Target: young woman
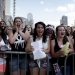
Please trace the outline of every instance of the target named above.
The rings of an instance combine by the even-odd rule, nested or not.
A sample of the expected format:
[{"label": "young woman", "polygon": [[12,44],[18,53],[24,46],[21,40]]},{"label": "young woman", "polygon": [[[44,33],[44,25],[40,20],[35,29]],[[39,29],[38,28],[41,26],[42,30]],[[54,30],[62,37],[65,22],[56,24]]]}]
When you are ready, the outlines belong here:
[{"label": "young woman", "polygon": [[[37,51],[39,52],[40,49],[42,53],[44,52],[45,54],[49,54],[50,51],[50,41],[49,41],[49,38],[46,36],[46,33],[45,33],[45,24],[43,22],[38,22],[35,25],[33,36],[30,38],[29,42],[27,43],[27,46],[28,46],[27,50],[31,51],[31,52],[33,52],[33,53]],[[30,72],[31,72],[31,75],[46,75],[46,72],[47,72],[47,65],[48,65],[48,62],[47,62],[47,57],[45,57],[41,59],[36,59],[34,60],[34,59],[30,58],[30,63],[29,66],[30,66]],[[39,56],[40,53],[39,54],[37,54]],[[41,56],[42,57],[42,55]],[[34,43],[34,44],[33,43]],[[32,45],[33,44],[33,45]],[[39,61],[39,62],[38,62]]]},{"label": "young woman", "polygon": [[[30,36],[28,31],[23,32],[25,31],[23,31],[22,22],[23,24],[21,17],[16,17],[14,20],[13,24],[14,26],[13,27],[14,29],[9,28],[9,33],[8,33],[10,45],[11,45],[12,51],[18,51],[25,52],[25,46],[27,41],[29,37]],[[23,55],[19,55],[18,57],[18,54],[13,54],[9,63],[10,65],[10,71],[12,75],[25,75],[26,69],[27,71],[27,65],[28,67],[27,63],[28,65],[27,60],[25,57],[27,56],[25,54]],[[11,60],[12,60],[12,61],[11,62]]]},{"label": "young woman", "polygon": [[54,39],[55,38],[55,34],[54,30],[49,26],[51,25],[47,25],[46,28],[46,34],[49,36],[50,40]]},{"label": "young woman", "polygon": [[25,29],[29,31],[30,35],[32,35],[33,31],[32,32],[32,27],[30,25],[26,25],[25,28]]},{"label": "young woman", "polygon": [[[56,38],[55,39],[51,41],[51,52],[53,59],[53,63],[54,63],[58,61],[58,63],[60,67],[64,66],[64,63],[66,55],[69,55],[67,54],[73,52],[73,47],[71,43],[69,41],[66,36],[66,34],[64,26],[60,26],[62,25],[56,27]],[[68,49],[67,47],[68,52],[65,56],[64,51],[63,47],[64,47],[66,43],[69,43]],[[70,72],[69,68],[66,70],[67,72],[66,71],[67,75],[70,75],[69,71]],[[63,75],[64,75],[64,70],[62,68],[62,71]],[[63,49],[63,50],[62,51],[62,49]]]},{"label": "young woman", "polygon": [[66,30],[66,34],[69,41],[73,44],[73,36],[72,33],[73,35],[72,28],[73,27],[68,26],[67,26]]}]

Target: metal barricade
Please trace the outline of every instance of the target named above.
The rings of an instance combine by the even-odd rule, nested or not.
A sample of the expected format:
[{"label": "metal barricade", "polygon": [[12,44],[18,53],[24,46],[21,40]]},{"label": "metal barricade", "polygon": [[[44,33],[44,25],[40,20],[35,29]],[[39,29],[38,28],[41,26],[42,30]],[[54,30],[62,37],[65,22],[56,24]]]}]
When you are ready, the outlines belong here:
[{"label": "metal barricade", "polygon": [[70,75],[75,75],[75,53],[71,53],[73,54],[69,54],[65,59],[64,66],[64,75],[68,75],[66,74],[66,70],[67,66],[66,68],[67,64],[68,63],[70,62],[67,62],[69,57],[70,57],[71,61],[70,59],[71,64],[68,65],[70,65],[70,69],[71,73]]},{"label": "metal barricade", "polygon": [[[13,54],[18,55],[18,63],[17,63],[18,65],[20,60],[19,59],[19,55],[24,55],[25,53],[25,60],[27,60],[27,54],[29,53],[24,52],[12,51],[0,51],[0,55],[1,54],[5,55],[5,57],[2,58],[5,59],[10,57],[7,57],[9,54],[10,56],[11,61],[10,59],[11,63],[12,62]],[[0,74],[1,75],[2,74],[3,75],[7,75],[5,74],[6,72],[3,73]],[[26,71],[25,70],[25,75],[26,75]],[[13,74],[11,73],[10,73],[11,75]],[[26,63],[26,65],[27,65],[27,64]],[[19,68],[19,65],[18,66]],[[25,65],[25,67],[26,67],[26,66]],[[3,67],[3,69],[4,69],[4,68]],[[12,68],[11,69],[12,71]],[[11,71],[10,70],[10,72],[11,72]]]},{"label": "metal barricade", "polygon": [[[17,54],[18,55],[18,64],[19,64],[19,55],[24,55],[25,54],[25,58],[26,60],[29,59],[27,57],[27,55],[32,53],[27,53],[27,52],[19,52],[19,51],[0,51],[0,54],[2,54],[6,56],[4,57],[5,60],[7,58],[9,59],[9,57],[11,62],[12,62],[13,54],[15,54],[16,55]],[[50,58],[47,56],[47,62],[49,63],[47,64],[47,75],[49,75],[49,71],[50,71]],[[12,75],[12,71],[10,71],[10,69],[9,70],[10,71],[10,74],[6,74],[6,72],[4,72],[4,74],[2,74],[2,75]],[[27,72],[25,71],[25,75],[29,75],[30,73],[27,74]],[[40,68],[39,68],[39,71],[40,71]],[[13,69],[11,68],[11,70]],[[19,65],[18,66],[19,67]],[[8,61],[9,62],[9,61]],[[9,66],[9,65],[8,65]],[[26,66],[25,66],[26,67]],[[29,71],[28,71],[29,72]],[[1,74],[0,75],[1,75]]]},{"label": "metal barricade", "polygon": [[[58,65],[61,71],[62,75],[75,75],[75,53],[71,53],[71,54],[69,54],[68,56],[65,56],[65,57],[59,57],[55,63],[57,63],[57,64],[62,64],[62,66],[60,66]],[[57,74],[55,73],[54,68],[52,69],[52,74],[49,75],[60,75],[60,74]],[[68,74],[68,70],[70,74]],[[64,58],[64,61],[63,61],[63,58]],[[52,63],[52,66],[53,66],[53,63]],[[60,59],[60,60],[59,60]],[[61,60],[62,60],[62,61]],[[62,62],[63,61],[63,62]],[[63,64],[62,63],[63,63]],[[68,68],[68,69],[67,69]]]}]

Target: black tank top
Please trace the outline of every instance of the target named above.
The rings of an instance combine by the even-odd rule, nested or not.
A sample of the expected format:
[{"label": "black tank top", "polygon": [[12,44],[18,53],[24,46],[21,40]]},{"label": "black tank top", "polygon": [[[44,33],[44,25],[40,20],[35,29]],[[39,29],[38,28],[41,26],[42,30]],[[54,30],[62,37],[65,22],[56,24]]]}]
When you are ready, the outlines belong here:
[{"label": "black tank top", "polygon": [[55,37],[55,42],[54,51],[57,52],[61,49],[58,44],[57,39]]},{"label": "black tank top", "polygon": [[[54,51],[56,52],[60,50],[61,49],[58,44],[57,39],[58,38],[55,38],[55,42]],[[66,36],[63,38],[63,45],[67,43],[65,42],[68,42],[68,40]]]},{"label": "black tank top", "polygon": [[[66,56],[62,57],[54,58],[53,59],[54,62],[58,62],[59,65],[62,66],[64,65],[65,57]],[[61,49],[58,44],[56,37],[55,39],[55,44],[54,48],[55,52],[58,52],[60,49],[61,51]],[[64,45],[66,42],[63,44]]]},{"label": "black tank top", "polygon": [[[25,51],[25,41],[18,32],[18,36],[16,38],[15,42],[12,44],[11,45],[12,51]],[[13,31],[13,35],[15,32],[16,31]]]}]

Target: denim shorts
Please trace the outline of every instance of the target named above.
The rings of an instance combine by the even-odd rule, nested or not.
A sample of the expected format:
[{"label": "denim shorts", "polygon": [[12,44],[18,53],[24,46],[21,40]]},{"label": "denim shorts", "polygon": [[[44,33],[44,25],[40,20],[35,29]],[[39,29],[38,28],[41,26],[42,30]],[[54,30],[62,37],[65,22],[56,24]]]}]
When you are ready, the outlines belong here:
[{"label": "denim shorts", "polygon": [[[40,62],[40,68],[47,68],[48,64],[47,59],[43,59],[39,60]],[[38,62],[38,60],[31,60],[29,64],[29,67],[32,68],[39,67]]]},{"label": "denim shorts", "polygon": [[18,57],[13,57],[12,60],[9,61],[9,65],[11,73],[12,72],[20,70],[18,69],[25,70],[25,72],[28,68],[28,62],[25,56],[24,57],[20,57],[20,55],[18,59]]}]

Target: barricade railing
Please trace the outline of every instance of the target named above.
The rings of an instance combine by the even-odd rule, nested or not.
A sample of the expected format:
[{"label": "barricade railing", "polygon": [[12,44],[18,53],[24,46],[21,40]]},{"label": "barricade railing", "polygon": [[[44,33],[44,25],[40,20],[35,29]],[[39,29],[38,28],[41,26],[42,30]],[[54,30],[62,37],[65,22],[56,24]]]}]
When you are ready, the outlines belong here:
[{"label": "barricade railing", "polygon": [[[5,57],[3,57],[5,60],[6,58],[11,58],[11,62],[12,62],[12,58],[14,53],[15,55],[17,54],[18,55],[18,62],[19,62],[19,55],[24,55],[25,54],[25,59],[27,59],[27,55],[32,53],[32,52],[20,52],[20,51],[0,51],[0,54],[2,54],[5,55]],[[47,59],[48,61],[47,62],[48,62],[48,65],[47,65],[47,75],[49,75],[49,72],[50,70],[49,70],[50,68],[49,67],[51,66],[49,64],[50,64],[50,61],[49,60],[51,59],[48,57],[48,59]],[[27,75],[25,70],[25,75]],[[9,74],[10,75],[10,74],[12,75],[11,73]],[[6,75],[6,74],[3,74]],[[7,73],[5,72],[5,73]],[[28,74],[30,74],[28,73]],[[9,56],[10,56],[10,57]],[[19,64],[19,63],[18,64]]]},{"label": "barricade railing", "polygon": [[[12,56],[13,54],[17,54],[18,56],[18,62],[19,60],[19,55],[21,55],[25,54],[25,56],[26,54],[25,59],[27,59],[27,54],[31,54],[31,52],[25,52],[13,51],[0,51],[0,54],[4,54],[5,55],[4,59],[6,59],[8,55],[10,55],[11,61],[12,63]],[[66,58],[64,64],[63,68],[64,66],[64,75],[68,75],[66,73],[66,67],[68,62],[67,61],[70,56],[73,56],[73,61],[70,62],[73,62],[73,66],[75,66],[75,53],[71,53],[73,54],[69,54]],[[51,68],[50,63],[51,65],[50,60],[51,58],[48,57],[48,61],[46,62],[48,62],[47,69],[47,75],[54,75],[52,73],[50,74],[51,69],[50,71]],[[75,71],[75,67],[71,68],[73,69],[73,75],[74,75]],[[25,70],[25,75],[27,75],[26,72]],[[11,75],[12,75],[12,74],[11,73]]]},{"label": "barricade railing", "polygon": [[[0,54],[3,56],[0,58],[4,59],[8,58],[9,60],[9,57],[12,64],[12,60],[13,54],[18,56],[18,57],[17,60],[18,58],[18,63],[16,64],[19,64],[19,55],[24,55],[25,53],[25,58],[27,61],[27,54],[30,54],[26,52],[13,51],[0,51]],[[1,74],[0,75],[3,74],[1,75],[6,75],[5,72],[6,73],[5,70],[2,71],[1,73],[0,71]],[[4,64],[4,60],[2,64],[3,65],[3,68],[0,67],[2,69],[4,69],[4,65],[3,64]],[[25,75],[26,75],[26,71],[25,70]],[[4,71],[4,73],[2,73],[3,71]],[[9,75],[11,74],[12,75],[10,71],[10,74]],[[16,65],[15,64],[15,66],[16,66]],[[18,66],[19,68],[19,65]],[[11,69],[12,71],[12,68]]]},{"label": "barricade railing", "polygon": [[[72,53],[64,57],[59,57],[55,63],[59,64],[57,65],[60,69],[62,74],[56,73],[55,74],[54,68],[54,66],[52,70],[52,75],[71,75],[75,75],[75,53]],[[52,64],[52,66],[53,66],[53,65]],[[53,74],[53,73],[54,73],[54,74]]]},{"label": "barricade railing", "polygon": [[[72,63],[68,65],[70,65],[70,69],[71,73],[70,75],[75,75],[75,53],[73,53],[69,54],[65,59],[64,66],[64,75],[67,75],[66,70],[67,66],[66,68],[67,64],[67,63]],[[69,61],[71,62],[68,62],[69,59],[68,58],[72,59]]]}]

